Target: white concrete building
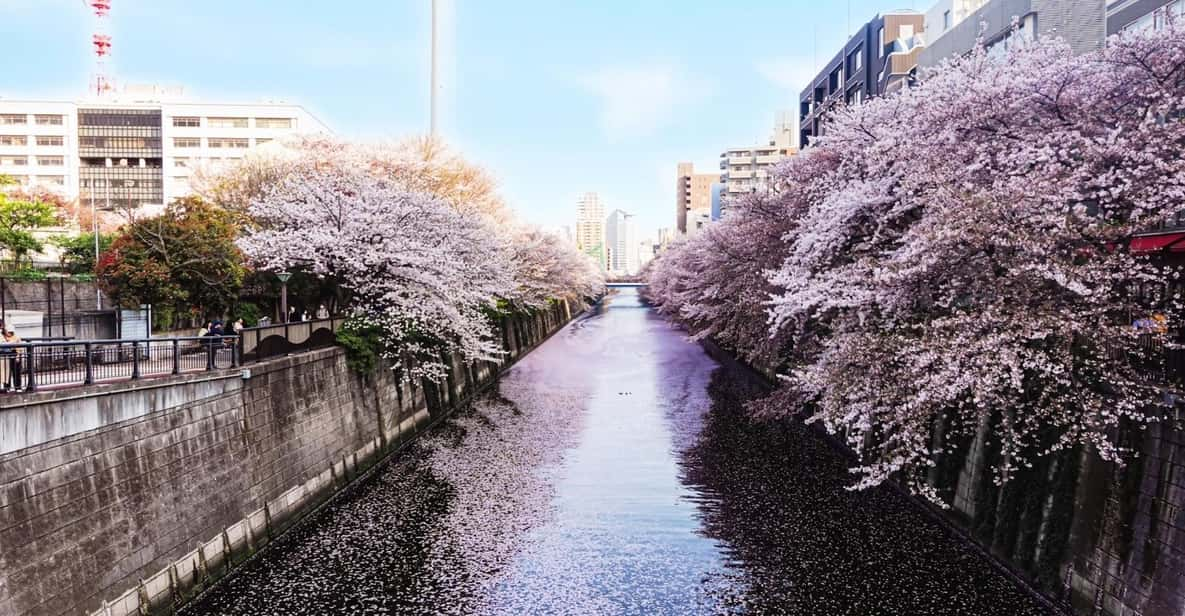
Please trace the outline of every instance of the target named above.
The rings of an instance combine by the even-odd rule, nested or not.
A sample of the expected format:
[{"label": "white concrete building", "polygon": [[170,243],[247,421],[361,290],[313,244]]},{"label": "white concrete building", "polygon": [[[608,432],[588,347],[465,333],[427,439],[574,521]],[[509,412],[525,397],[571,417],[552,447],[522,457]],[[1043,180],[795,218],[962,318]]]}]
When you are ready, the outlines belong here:
[{"label": "white concrete building", "polygon": [[606,254],[607,269],[610,273],[631,275],[637,273],[640,267],[639,263],[637,231],[634,216],[622,210],[616,209],[605,220]]},{"label": "white concrete building", "polygon": [[128,100],[60,101],[0,99],[0,174],[12,176],[23,188],[47,188],[86,205],[93,199],[99,208],[133,209],[158,207],[189,193],[189,180],[195,168],[205,164],[215,167],[240,159],[251,149],[289,135],[331,132],[324,124],[299,105],[269,103],[237,104]]},{"label": "white concrete building", "polygon": [[[793,146],[795,133],[794,116],[788,112],[780,112],[776,117],[774,129],[769,140],[764,143],[750,146],[731,148],[721,153],[719,166],[721,171],[719,181],[723,185],[722,195],[725,199],[740,194],[754,192],[765,188],[768,184],[768,169],[780,161],[796,154],[798,150]],[[710,223],[710,205],[707,212]]]}]

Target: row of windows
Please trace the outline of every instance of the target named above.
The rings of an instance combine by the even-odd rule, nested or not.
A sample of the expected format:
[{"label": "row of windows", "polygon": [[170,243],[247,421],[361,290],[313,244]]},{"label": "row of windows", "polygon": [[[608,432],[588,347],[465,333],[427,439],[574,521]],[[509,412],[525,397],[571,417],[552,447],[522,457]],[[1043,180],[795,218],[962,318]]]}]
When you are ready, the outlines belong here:
[{"label": "row of windows", "polygon": [[[64,157],[60,156],[38,156],[34,158],[38,166],[64,166]],[[5,156],[0,158],[0,165],[23,166],[28,165],[29,157],[23,156]]]},{"label": "row of windows", "polygon": [[[251,119],[246,117],[206,117],[206,126],[210,128],[249,128]],[[260,117],[253,120],[255,128],[278,129],[293,129],[293,118],[270,118]],[[188,127],[195,128],[201,126],[201,118],[196,116],[174,116],[172,120],[173,127]]]},{"label": "row of windows", "polygon": [[[34,114],[34,121],[36,125],[62,125],[64,121],[63,115],[49,114]],[[28,125],[28,114],[0,114],[0,125]]]},{"label": "row of windows", "polygon": [[[62,146],[64,143],[64,137],[59,135],[42,135],[35,137],[35,142],[37,146]],[[7,146],[24,146],[28,145],[28,137],[24,135],[0,135],[0,145]]]},{"label": "row of windows", "polygon": [[79,110],[79,126],[108,127],[160,127],[160,120],[161,114],[159,110],[130,109],[95,109],[93,110]]},{"label": "row of windows", "polygon": [[80,148],[124,150],[143,149],[156,150],[161,148],[161,139],[157,137],[115,136],[80,136],[79,141]]},{"label": "row of windows", "polygon": [[[206,139],[208,148],[226,148],[245,149],[250,147],[250,140],[246,138],[237,138],[211,137]],[[178,137],[173,139],[173,146],[176,148],[197,148],[201,147],[202,138],[196,137]],[[273,140],[269,138],[258,138],[254,140],[256,145],[262,145]]]},{"label": "row of windows", "polygon": [[65,176],[59,175],[40,175],[36,176],[18,175],[11,176],[18,184],[27,185],[31,182],[44,185],[61,186],[65,186]]},{"label": "row of windows", "polygon": [[1160,30],[1166,27],[1170,21],[1175,21],[1179,18],[1185,16],[1185,0],[1174,0],[1164,6],[1143,16],[1122,28],[1123,31],[1141,31],[1149,29]]}]

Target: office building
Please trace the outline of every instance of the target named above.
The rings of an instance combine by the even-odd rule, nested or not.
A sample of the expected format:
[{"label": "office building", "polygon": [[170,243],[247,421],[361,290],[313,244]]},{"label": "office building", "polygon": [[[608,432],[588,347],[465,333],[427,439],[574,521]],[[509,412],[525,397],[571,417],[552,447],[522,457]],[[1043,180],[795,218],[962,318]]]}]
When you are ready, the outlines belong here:
[{"label": "office building", "polygon": [[[990,52],[1004,52],[1015,35],[1027,40],[1034,40],[1046,35],[1059,37],[1068,44],[1075,53],[1084,53],[1102,48],[1105,42],[1107,17],[1106,0],[989,0],[965,4],[963,8],[976,7],[957,22],[952,12],[951,25],[931,35],[925,49],[920,53],[918,64],[924,67],[934,66],[948,57],[967,54],[975,48],[981,38]],[[947,10],[960,8],[950,0],[944,0],[926,14],[937,24]]]},{"label": "office building", "polygon": [[606,268],[609,273],[631,275],[637,273],[639,268],[638,257],[638,242],[634,216],[622,210],[616,209],[605,219]]},{"label": "office building", "polygon": [[48,189],[88,207],[93,199],[98,208],[133,209],[159,207],[190,192],[189,180],[194,169],[203,166],[215,168],[241,158],[253,148],[290,135],[329,132],[327,127],[300,106],[285,104],[209,104],[186,102],[122,102],[117,99],[92,102],[68,101],[0,100],[0,174],[12,176],[25,189]]},{"label": "office building", "polygon": [[711,185],[719,180],[719,175],[714,173],[695,173],[693,162],[682,162],[677,164],[676,199],[676,228],[680,234],[692,233],[701,226],[700,221],[709,217],[711,204]]},{"label": "office building", "polygon": [[[721,190],[722,200],[726,201],[728,197],[763,190],[768,186],[768,172],[770,167],[782,160],[797,153],[797,149],[794,145],[794,127],[792,115],[786,111],[777,115],[773,131],[769,139],[764,143],[742,147],[730,148],[720,154],[720,174],[715,181],[723,185]],[[708,219],[711,220],[711,188],[709,185],[707,200]]]},{"label": "office building", "polygon": [[1120,33],[1162,28],[1173,18],[1179,27],[1185,17],[1185,0],[1108,0],[1106,7],[1106,32],[1108,36]]},{"label": "office building", "polygon": [[904,87],[915,77],[919,58],[926,48],[923,36],[925,16],[914,11],[903,10],[879,15],[859,28],[838,53],[827,62],[822,69],[800,95],[798,147],[807,147],[814,139],[823,135],[826,129],[825,116],[838,104],[856,105],[867,99]]},{"label": "office building", "polygon": [[606,269],[605,234],[605,220],[604,207],[599,198],[598,194],[594,192],[587,192],[577,200],[576,243],[578,250],[592,257],[602,269]]}]

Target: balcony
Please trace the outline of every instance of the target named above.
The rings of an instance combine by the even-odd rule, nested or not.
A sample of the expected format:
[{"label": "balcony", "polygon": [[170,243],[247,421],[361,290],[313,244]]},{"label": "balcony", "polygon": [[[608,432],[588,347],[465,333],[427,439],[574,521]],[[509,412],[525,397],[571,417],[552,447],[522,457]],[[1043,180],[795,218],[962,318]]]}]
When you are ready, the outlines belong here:
[{"label": "balcony", "polygon": [[735,180],[752,178],[755,173],[751,170],[735,170],[728,173],[728,177],[730,181]]},{"label": "balcony", "polygon": [[758,156],[756,159],[756,163],[759,165],[771,165],[780,161],[783,157],[775,154],[775,155]]}]

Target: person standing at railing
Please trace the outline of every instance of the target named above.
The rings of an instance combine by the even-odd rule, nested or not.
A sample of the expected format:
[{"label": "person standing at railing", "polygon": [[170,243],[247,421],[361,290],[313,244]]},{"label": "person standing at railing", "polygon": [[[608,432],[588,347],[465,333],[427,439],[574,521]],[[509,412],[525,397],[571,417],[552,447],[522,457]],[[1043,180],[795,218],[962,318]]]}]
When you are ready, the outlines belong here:
[{"label": "person standing at railing", "polygon": [[320,304],[316,312],[316,318],[320,320],[328,319],[330,315],[327,309],[324,304]]},{"label": "person standing at railing", "polygon": [[[11,384],[12,389],[17,390],[21,389],[22,359],[25,353],[24,348],[8,348],[4,360],[6,371],[8,374],[4,381],[4,388],[7,392]],[[3,335],[3,344],[19,344],[23,342],[21,338],[12,330],[5,329]]]}]

